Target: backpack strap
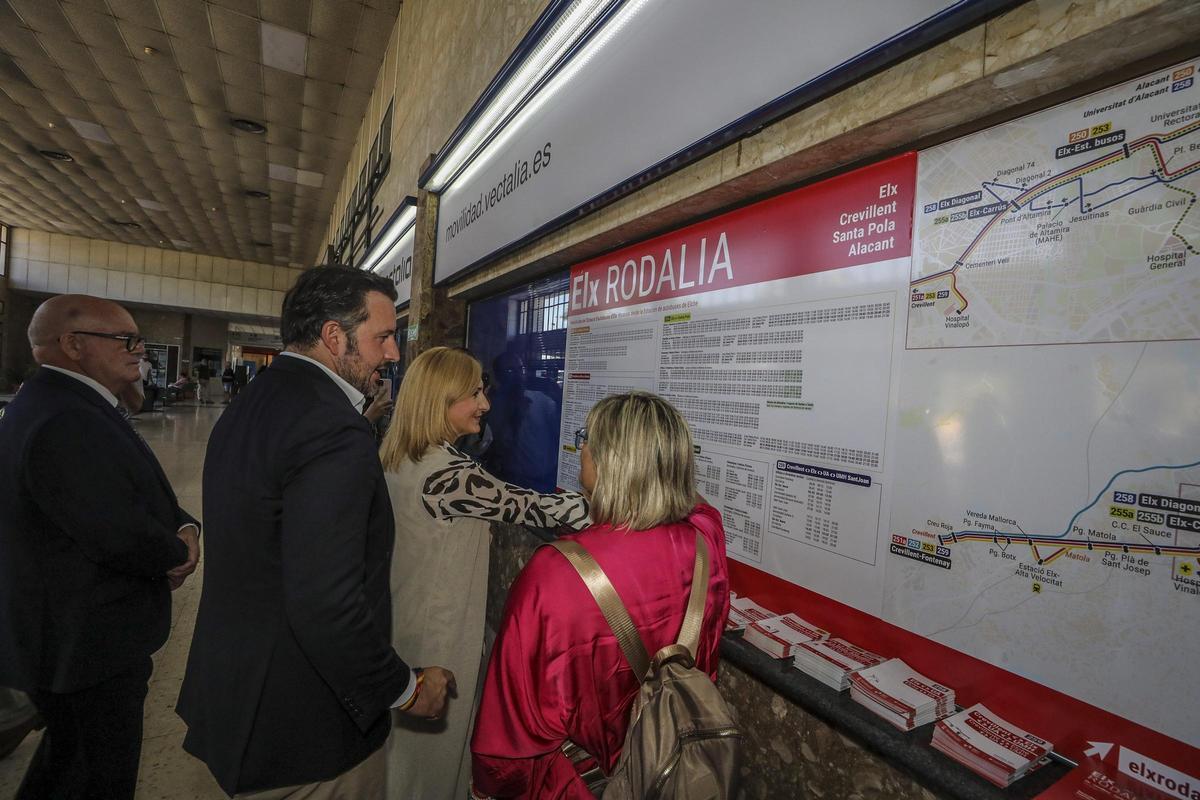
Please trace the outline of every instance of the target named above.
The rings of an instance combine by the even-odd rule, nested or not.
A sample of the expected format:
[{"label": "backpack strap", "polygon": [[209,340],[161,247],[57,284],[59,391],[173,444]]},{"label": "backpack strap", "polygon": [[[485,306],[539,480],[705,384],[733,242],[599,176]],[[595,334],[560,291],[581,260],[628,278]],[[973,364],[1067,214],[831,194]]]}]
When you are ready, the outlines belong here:
[{"label": "backpack strap", "polygon": [[575,541],[560,540],[549,544],[565,556],[581,577],[594,598],[608,623],[634,673],[641,682],[649,672],[650,660],[643,642],[628,612],[605,573],[589,552]]},{"label": "backpack strap", "polygon": [[601,610],[634,673],[642,679],[647,675],[652,665],[656,668],[668,658],[678,654],[680,648],[686,649],[687,656],[693,663],[697,655],[710,574],[710,559],[708,545],[698,529],[692,580],[687,608],[676,643],[663,648],[652,662],[636,627],[607,576],[591,554],[575,541],[558,540],[549,544],[567,558],[585,583]]},{"label": "backpack strap", "polygon": [[694,662],[697,655],[709,580],[710,565],[708,546],[701,533],[697,529],[696,536],[696,552],[692,580],[688,605],[678,638],[676,643],[685,647]]}]

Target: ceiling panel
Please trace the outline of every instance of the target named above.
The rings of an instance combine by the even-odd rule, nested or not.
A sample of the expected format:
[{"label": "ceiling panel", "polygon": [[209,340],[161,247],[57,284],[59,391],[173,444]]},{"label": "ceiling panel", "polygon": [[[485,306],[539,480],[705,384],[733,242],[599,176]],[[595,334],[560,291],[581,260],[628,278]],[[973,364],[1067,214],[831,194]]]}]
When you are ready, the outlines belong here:
[{"label": "ceiling panel", "polygon": [[297,106],[304,102],[306,78],[302,76],[277,69],[266,67],[264,71],[265,92],[272,100],[282,103]]},{"label": "ceiling panel", "polygon": [[207,43],[211,45],[210,28],[208,17],[208,4],[195,0],[156,0],[156,5],[165,32],[184,41],[193,41],[197,39],[208,39]]},{"label": "ceiling panel", "polygon": [[152,47],[164,61],[171,61],[172,40],[165,32],[161,31],[156,13],[153,18],[148,19],[134,18],[120,19],[117,23],[123,38],[131,54],[141,60],[150,60],[154,55],[143,52],[146,47]]},{"label": "ceiling panel", "polygon": [[68,41],[74,40],[78,38],[64,12],[63,3],[44,0],[8,0],[8,3],[16,13],[24,26],[34,31],[40,36],[52,37]]},{"label": "ceiling panel", "polygon": [[230,53],[218,50],[217,57],[221,73],[221,77],[225,84],[258,92],[263,92],[263,85],[262,66],[254,61],[236,56]]},{"label": "ceiling panel", "polygon": [[[343,3],[318,2],[313,4],[311,18],[311,36],[328,43],[340,43],[348,47],[354,40],[360,21],[363,3]],[[395,20],[395,14],[390,18]],[[384,50],[379,50],[381,56]]]},{"label": "ceiling panel", "polygon": [[[301,132],[298,128],[276,125],[271,127],[268,133],[268,142],[272,145],[277,145],[281,148],[298,151],[302,151],[304,140]],[[320,163],[324,164],[328,157],[328,153],[325,149],[321,153],[308,154],[320,158]]]},{"label": "ceiling panel", "polygon": [[[268,22],[306,34],[311,33],[310,26],[311,0],[260,0],[263,19]],[[397,15],[393,14],[389,23],[389,30]],[[321,0],[317,0],[317,4],[321,5]]]},{"label": "ceiling panel", "polygon": [[155,94],[172,96],[187,101],[189,96],[181,74],[171,65],[160,66],[151,64],[141,64],[140,71],[143,82],[150,91]]},{"label": "ceiling panel", "polygon": [[[104,77],[110,84],[132,88],[143,88],[144,84],[136,61],[130,57],[113,52],[100,50],[90,50],[91,54]],[[79,64],[79,68],[86,69],[86,64]],[[77,66],[69,63],[68,66]]]},{"label": "ceiling panel", "polygon": [[265,114],[265,107],[264,96],[260,91],[227,85],[224,90],[224,95],[226,99],[224,110],[228,112],[226,122],[231,118],[246,118],[257,121],[262,122]]},{"label": "ceiling panel", "polygon": [[76,95],[83,100],[93,104],[113,107],[117,107],[119,102],[113,93],[111,85],[100,76],[91,71],[87,74],[68,73],[67,80]]},{"label": "ceiling panel", "polygon": [[[316,252],[346,163],[399,10],[400,0],[0,0],[0,187],[0,219],[13,224],[147,246],[172,247],[172,239],[188,243],[187,253],[208,253],[232,259],[290,263]],[[304,76],[263,66],[261,23],[266,22],[307,38]],[[265,136],[236,131],[228,124],[235,116],[255,120],[268,126]],[[70,151],[75,163],[51,162],[36,154],[40,148]],[[247,189],[271,191],[269,200],[247,198]],[[278,164],[287,180],[269,178],[269,164]],[[138,221],[140,229],[118,227],[113,220]]]},{"label": "ceiling panel", "polygon": [[252,17],[221,8],[214,5],[210,10],[209,17],[212,28],[213,40],[218,51],[227,54],[232,54],[247,60],[253,60],[254,53],[260,48],[259,29],[260,21]]},{"label": "ceiling panel", "polygon": [[133,22],[140,26],[159,30],[163,30],[157,7],[154,0],[107,0],[106,4],[118,20]]},{"label": "ceiling panel", "polygon": [[321,40],[311,39],[308,44],[307,61],[308,75],[332,82],[342,84],[346,83],[352,52],[347,45],[327,43]]},{"label": "ceiling panel", "polygon": [[127,53],[128,51],[115,18],[110,13],[99,12],[75,3],[63,3],[63,9],[68,20],[82,42],[90,48],[110,50],[119,53]]}]

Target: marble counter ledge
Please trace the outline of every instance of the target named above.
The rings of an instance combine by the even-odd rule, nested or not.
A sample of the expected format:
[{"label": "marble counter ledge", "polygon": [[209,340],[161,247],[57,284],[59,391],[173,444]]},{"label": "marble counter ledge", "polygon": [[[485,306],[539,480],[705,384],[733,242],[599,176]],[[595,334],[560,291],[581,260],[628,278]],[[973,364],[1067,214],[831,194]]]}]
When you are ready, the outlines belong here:
[{"label": "marble counter ledge", "polygon": [[1053,762],[1020,780],[1007,789],[1000,789],[932,748],[929,743],[934,729],[932,723],[906,733],[896,729],[850,698],[849,692],[837,692],[790,666],[791,659],[775,659],[744,642],[740,633],[725,633],[721,643],[720,658],[747,672],[781,697],[796,705],[877,754],[894,767],[916,779],[922,786],[939,796],[961,800],[1024,800],[1035,797],[1063,777],[1070,769],[1067,765]]}]

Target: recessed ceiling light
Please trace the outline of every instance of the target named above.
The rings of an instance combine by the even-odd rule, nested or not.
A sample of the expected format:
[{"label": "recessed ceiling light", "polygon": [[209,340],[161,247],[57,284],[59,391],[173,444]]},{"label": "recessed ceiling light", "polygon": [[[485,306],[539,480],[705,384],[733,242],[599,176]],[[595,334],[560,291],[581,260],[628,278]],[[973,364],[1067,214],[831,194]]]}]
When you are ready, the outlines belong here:
[{"label": "recessed ceiling light", "polygon": [[267,127],[255,121],[242,118],[234,118],[229,122],[233,127],[241,131],[253,134],[263,134],[267,131]]},{"label": "recessed ceiling light", "polygon": [[105,144],[113,144],[113,141],[102,126],[93,122],[68,118],[68,121],[78,134],[83,138],[98,142]]},{"label": "recessed ceiling light", "polygon": [[306,74],[306,53],[308,37],[304,34],[290,29],[263,22],[261,26],[261,47],[262,63],[267,66],[286,71],[302,76]]},{"label": "recessed ceiling light", "polygon": [[247,190],[243,193],[248,197],[256,199],[268,199],[270,196],[268,192],[257,190]]},{"label": "recessed ceiling light", "polygon": [[143,49],[144,54],[148,56],[155,56],[160,52],[155,47],[149,46],[144,46]]},{"label": "recessed ceiling light", "polygon": [[48,122],[47,124],[48,128],[52,129],[56,128],[56,124],[52,122]]},{"label": "recessed ceiling light", "polygon": [[38,150],[39,154],[48,159],[64,162],[73,162],[74,158],[68,153],[62,151],[48,150]]}]

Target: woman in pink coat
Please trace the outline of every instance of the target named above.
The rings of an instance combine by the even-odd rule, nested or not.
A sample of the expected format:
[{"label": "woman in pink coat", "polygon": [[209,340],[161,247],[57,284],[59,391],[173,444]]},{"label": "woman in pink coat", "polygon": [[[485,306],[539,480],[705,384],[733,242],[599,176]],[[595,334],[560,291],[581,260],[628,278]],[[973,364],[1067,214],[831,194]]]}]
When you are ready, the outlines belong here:
[{"label": "woman in pink coat", "polygon": [[[591,795],[560,747],[569,740],[593,755],[606,774],[615,766],[626,734],[630,708],[639,685],[601,611],[572,565],[553,548],[540,548],[513,584],[488,669],[473,739],[473,791],[477,797],[591,799]],[[674,406],[654,395],[636,392],[604,398],[588,414],[586,427],[575,434],[581,457],[580,481],[591,502],[593,526],[568,538],[578,541],[601,565],[632,617],[650,654],[675,641],[681,627],[691,583],[698,531],[706,538],[712,560],[697,666],[716,678],[719,641],[729,609],[725,539],[720,513],[695,493],[692,437],[686,423]]]}]

